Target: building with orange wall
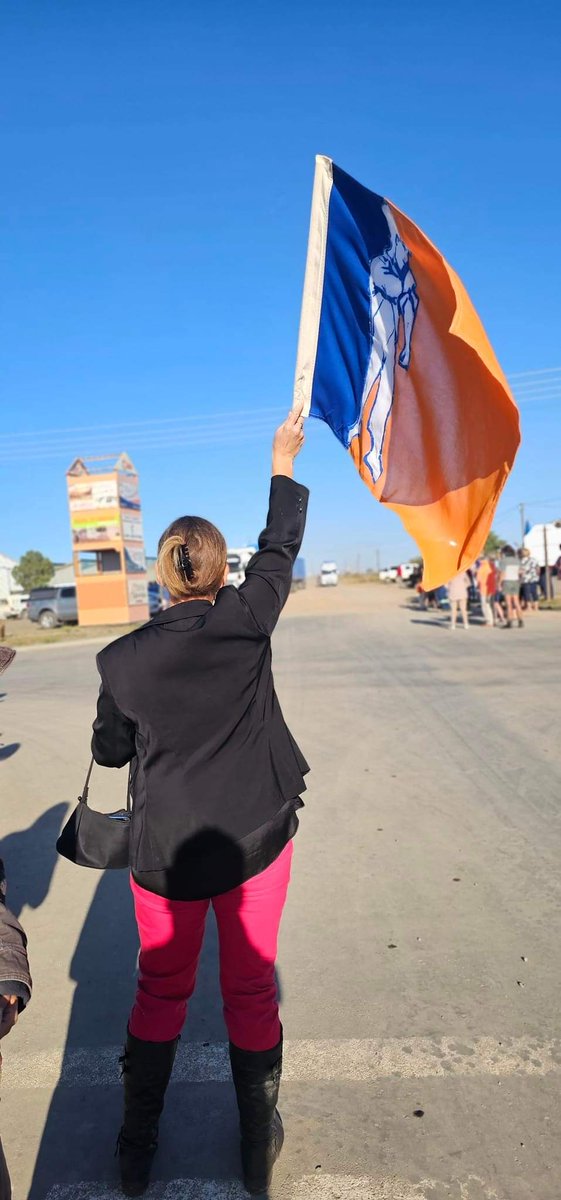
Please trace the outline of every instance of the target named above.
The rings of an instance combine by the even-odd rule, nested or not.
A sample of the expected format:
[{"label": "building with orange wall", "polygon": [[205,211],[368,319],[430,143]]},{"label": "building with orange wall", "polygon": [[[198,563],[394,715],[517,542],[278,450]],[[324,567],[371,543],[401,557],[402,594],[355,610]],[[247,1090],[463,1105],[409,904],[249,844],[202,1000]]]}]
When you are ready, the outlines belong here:
[{"label": "building with orange wall", "polygon": [[66,473],[78,608],[79,625],[124,624],[144,621],[149,617],[146,562],[138,478],[135,468],[125,453],[115,458],[76,458]]}]

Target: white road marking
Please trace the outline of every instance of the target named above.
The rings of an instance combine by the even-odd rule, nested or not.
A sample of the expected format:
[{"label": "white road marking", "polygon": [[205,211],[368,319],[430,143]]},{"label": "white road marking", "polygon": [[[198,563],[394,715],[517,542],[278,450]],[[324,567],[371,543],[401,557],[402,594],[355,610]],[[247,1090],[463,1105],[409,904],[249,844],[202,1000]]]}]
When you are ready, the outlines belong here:
[{"label": "white road marking", "polygon": [[[413,1079],[435,1077],[480,1075],[505,1076],[518,1074],[542,1076],[561,1069],[561,1038],[542,1040],[527,1037],[498,1039],[487,1037],[473,1039],[413,1037],[409,1038],[328,1040],[296,1040],[287,1042],[285,1048],[284,1079],[289,1082],[329,1081],[368,1082],[394,1078]],[[119,1046],[95,1048],[6,1053],[3,1072],[3,1086],[13,1089],[54,1087],[59,1082],[65,1086],[105,1086],[119,1081],[118,1057],[123,1052]],[[173,1075],[174,1082],[225,1082],[231,1079],[227,1043],[185,1043],[179,1047]]]},{"label": "white road marking", "polygon": [[[148,1200],[202,1200],[248,1200],[248,1195],[241,1183],[234,1181],[195,1179],[180,1179],[164,1183],[151,1185],[145,1195]],[[46,1200],[122,1200],[123,1193],[120,1188],[113,1188],[107,1185],[92,1183],[66,1185],[57,1185],[49,1191]]]},{"label": "white road marking", "polygon": [[[394,1175],[371,1177],[326,1174],[307,1176],[286,1185],[281,1191],[286,1200],[431,1200],[437,1191],[439,1196],[452,1194],[460,1200],[506,1200],[504,1196],[472,1174],[465,1181],[454,1179],[448,1184],[429,1178],[416,1184]],[[177,1179],[167,1183],[153,1184],[145,1194],[147,1200],[247,1200],[247,1194],[239,1182],[198,1179]],[[53,1187],[48,1194],[47,1200],[119,1200],[123,1193],[118,1189],[95,1183],[82,1183]]]},{"label": "white road marking", "polygon": [[[374,1178],[330,1175],[319,1175],[301,1178],[290,1191],[290,1200],[431,1200],[437,1190],[440,1198],[443,1194],[457,1196],[458,1200],[507,1200],[493,1188],[487,1186],[480,1177],[473,1175],[464,1180],[453,1179],[447,1184],[435,1179],[425,1179],[416,1184],[394,1175]],[[175,1193],[178,1200],[182,1193]]]}]

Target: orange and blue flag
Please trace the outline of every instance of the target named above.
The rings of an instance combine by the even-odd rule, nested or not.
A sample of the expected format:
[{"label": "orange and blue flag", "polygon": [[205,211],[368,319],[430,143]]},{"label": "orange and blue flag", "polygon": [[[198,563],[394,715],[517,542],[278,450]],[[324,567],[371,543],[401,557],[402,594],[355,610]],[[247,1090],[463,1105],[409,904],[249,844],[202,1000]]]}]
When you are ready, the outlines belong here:
[{"label": "orange and blue flag", "polygon": [[381,503],[396,511],[423,554],[425,587],[433,588],[449,580],[474,562],[484,545],[500,495],[514,460],[520,439],[518,410],[481,322],[459,277],[423,232],[390,201],[368,190],[324,156],[317,157],[296,374],[294,401],[308,414],[326,422],[349,452],[363,480]]}]

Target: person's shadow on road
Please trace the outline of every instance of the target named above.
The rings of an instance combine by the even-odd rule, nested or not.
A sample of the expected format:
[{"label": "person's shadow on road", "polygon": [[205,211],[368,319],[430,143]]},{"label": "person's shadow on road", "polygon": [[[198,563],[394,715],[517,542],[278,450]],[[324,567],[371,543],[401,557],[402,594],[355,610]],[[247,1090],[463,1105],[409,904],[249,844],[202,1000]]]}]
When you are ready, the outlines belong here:
[{"label": "person's shadow on road", "polygon": [[[119,1081],[118,1058],[125,1040],[127,1020],[135,993],[138,943],[128,872],[108,870],[101,876],[71,963],[70,974],[76,985],[59,1081],[53,1096],[40,1145],[28,1200],[45,1200],[51,1190],[87,1182],[117,1185],[118,1171],[114,1148],[122,1117],[122,1091]],[[160,1146],[152,1173],[153,1183],[182,1178],[238,1180],[240,1172],[238,1118],[234,1092],[230,1079],[175,1082],[172,1075],[161,1125]],[[209,914],[194,996],[190,1002],[180,1054],[188,1054],[190,1043],[224,1043],[226,1039],[218,977],[218,941],[214,916]],[[246,1195],[240,1182],[239,1200]],[[69,864],[59,869],[78,870]],[[237,1200],[237,1189],[232,1190],[232,1200]],[[111,1076],[107,1080],[107,1054]]]},{"label": "person's shadow on road", "polygon": [[6,744],[0,744],[0,761],[6,760],[12,757],[21,747],[21,743],[17,742]]},{"label": "person's shadow on road", "polygon": [[19,917],[25,905],[38,910],[48,895],[57,858],[55,845],[61,824],[67,811],[67,804],[61,803],[53,806],[44,813],[29,827],[9,834],[0,841],[0,857],[3,861],[8,885],[7,901],[12,912]]}]

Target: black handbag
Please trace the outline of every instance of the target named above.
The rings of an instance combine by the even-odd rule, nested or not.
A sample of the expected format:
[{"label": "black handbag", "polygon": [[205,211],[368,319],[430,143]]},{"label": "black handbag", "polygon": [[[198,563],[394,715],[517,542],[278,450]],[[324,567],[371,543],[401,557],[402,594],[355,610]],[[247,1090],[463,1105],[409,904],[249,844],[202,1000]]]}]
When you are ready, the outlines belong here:
[{"label": "black handbag", "polygon": [[56,843],[57,852],[77,865],[103,870],[129,868],[129,852],[132,811],[131,800],[132,764],[129,770],[126,809],[107,814],[91,809],[88,805],[89,784],[94,762],[93,757],[89,766],[83,791],[73,812],[64,827]]}]

